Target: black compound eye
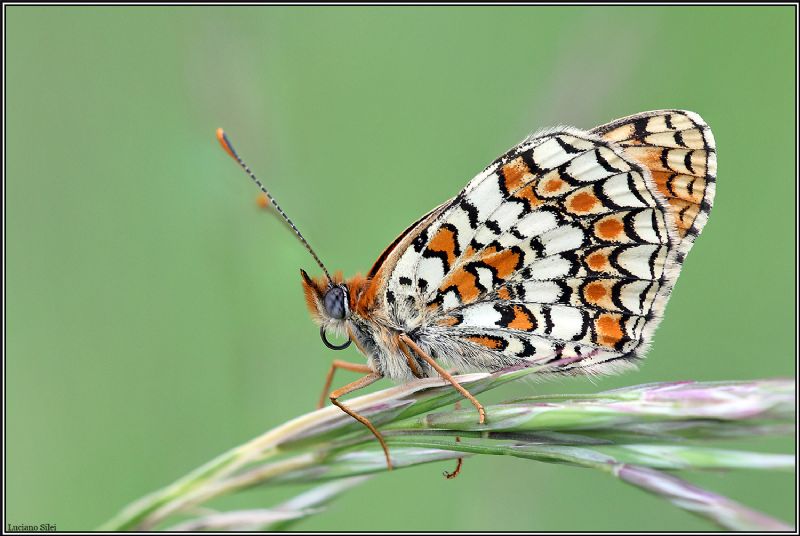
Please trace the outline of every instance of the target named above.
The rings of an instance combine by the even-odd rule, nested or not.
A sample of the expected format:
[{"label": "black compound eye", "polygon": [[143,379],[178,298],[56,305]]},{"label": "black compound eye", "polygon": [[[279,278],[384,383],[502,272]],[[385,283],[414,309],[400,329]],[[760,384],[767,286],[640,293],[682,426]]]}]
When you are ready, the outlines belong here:
[{"label": "black compound eye", "polygon": [[326,293],[323,300],[325,309],[328,315],[333,318],[340,320],[344,319],[346,315],[346,293],[344,289],[338,286],[329,289]]}]

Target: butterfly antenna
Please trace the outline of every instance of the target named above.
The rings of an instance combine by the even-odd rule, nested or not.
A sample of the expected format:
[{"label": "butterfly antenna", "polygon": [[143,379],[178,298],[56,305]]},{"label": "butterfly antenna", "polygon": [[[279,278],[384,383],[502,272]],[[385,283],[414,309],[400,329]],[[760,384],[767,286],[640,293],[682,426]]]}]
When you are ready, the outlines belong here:
[{"label": "butterfly antenna", "polygon": [[325,274],[330,282],[332,278],[322,262],[313,249],[292,221],[281,208],[273,197],[263,184],[254,174],[237,153],[222,128],[218,128],[216,132],[216,136],[223,149],[236,161],[267,197],[272,205],[291,228]]}]

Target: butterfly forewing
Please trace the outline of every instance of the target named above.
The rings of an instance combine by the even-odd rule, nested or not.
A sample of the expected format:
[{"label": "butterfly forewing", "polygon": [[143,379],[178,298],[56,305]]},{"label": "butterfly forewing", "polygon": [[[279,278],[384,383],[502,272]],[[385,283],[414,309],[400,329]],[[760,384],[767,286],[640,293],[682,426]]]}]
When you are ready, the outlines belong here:
[{"label": "butterfly forewing", "polygon": [[[695,113],[668,111],[633,116],[587,132],[566,128],[533,135],[488,166],[425,227],[398,257],[382,291],[388,316],[400,327],[413,332],[441,358],[469,368],[495,368],[524,362],[574,357],[572,368],[587,367],[619,358],[639,356],[647,345],[680,268],[676,255],[686,252],[704,223],[713,197],[714,147],[710,131]],[[660,165],[667,165],[674,177],[663,178]]]}]

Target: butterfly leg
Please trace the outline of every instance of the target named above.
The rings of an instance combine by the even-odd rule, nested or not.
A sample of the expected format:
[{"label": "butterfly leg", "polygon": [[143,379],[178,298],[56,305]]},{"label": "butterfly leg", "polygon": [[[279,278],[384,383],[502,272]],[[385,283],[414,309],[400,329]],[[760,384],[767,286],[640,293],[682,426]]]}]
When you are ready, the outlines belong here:
[{"label": "butterfly leg", "polygon": [[318,410],[323,407],[325,403],[325,400],[330,390],[335,371],[339,368],[355,372],[358,372],[366,374],[373,372],[369,366],[350,363],[342,360],[334,360],[328,373],[326,379],[317,407]]},{"label": "butterfly leg", "polygon": [[330,393],[329,398],[333,404],[368,428],[373,434],[379,442],[383,450],[386,460],[388,470],[392,470],[392,465],[387,445],[381,434],[368,419],[348,408],[337,400],[338,398],[353,391],[363,388],[379,380],[382,376],[373,372],[345,386]]},{"label": "butterfly leg", "polygon": [[398,336],[400,341],[413,350],[421,358],[425,361],[441,375],[446,380],[452,384],[457,391],[475,406],[479,413],[479,424],[484,424],[485,420],[485,411],[482,405],[472,394],[459,384],[457,380],[442,367],[430,356],[426,353],[409,337],[405,333]]},{"label": "butterfly leg", "polygon": [[[463,463],[463,458],[459,457],[455,468],[453,472],[444,471],[443,474],[446,479],[453,479],[459,475],[461,471]],[[461,408],[461,402],[457,401],[453,407],[457,410]],[[455,436],[455,442],[460,442],[461,440],[459,436]]]}]

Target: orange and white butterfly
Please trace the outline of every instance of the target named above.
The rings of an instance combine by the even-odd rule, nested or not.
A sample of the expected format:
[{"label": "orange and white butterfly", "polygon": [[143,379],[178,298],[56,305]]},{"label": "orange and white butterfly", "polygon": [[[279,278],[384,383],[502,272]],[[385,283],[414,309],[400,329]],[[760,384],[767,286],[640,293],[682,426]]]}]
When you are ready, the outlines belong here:
[{"label": "orange and white butterfly", "polygon": [[[385,377],[398,382],[439,375],[452,382],[477,408],[483,423],[483,407],[445,370],[490,372],[513,366],[554,363],[556,371],[571,374],[608,374],[634,366],[647,350],[688,251],[707,221],[715,193],[716,158],[714,137],[699,114],[678,110],[659,110],[634,115],[585,131],[564,126],[534,133],[493,162],[454,197],[411,224],[381,255],[366,275],[344,280],[331,276],[300,233],[234,151],[221,129],[216,133],[224,149],[244,167],[315,258],[325,275],[313,279],[302,271],[306,301],[327,347],[341,349],[352,341],[367,360],[366,366],[335,361],[327,377],[326,392],[336,368],[365,372],[367,376],[329,394],[332,402],[370,428],[382,445],[390,468],[390,456],[381,436],[371,423],[339,402],[338,397]],[[347,334],[349,342],[334,347],[325,336],[329,330]]]}]

